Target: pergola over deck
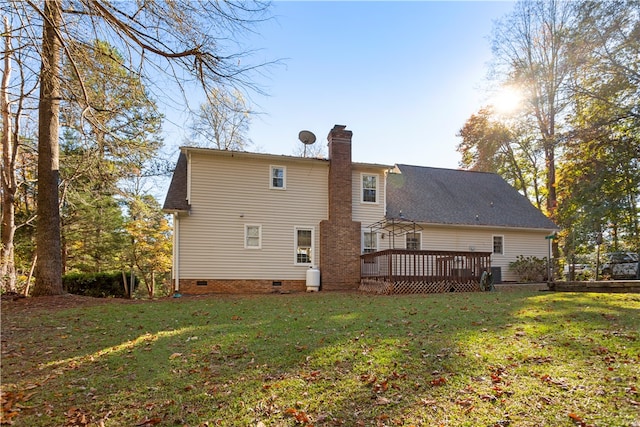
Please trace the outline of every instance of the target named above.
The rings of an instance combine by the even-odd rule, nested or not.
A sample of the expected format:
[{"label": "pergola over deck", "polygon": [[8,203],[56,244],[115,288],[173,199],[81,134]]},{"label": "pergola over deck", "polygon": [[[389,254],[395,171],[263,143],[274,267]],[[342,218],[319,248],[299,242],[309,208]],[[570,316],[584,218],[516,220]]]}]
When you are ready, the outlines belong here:
[{"label": "pergola over deck", "polygon": [[490,271],[491,259],[491,252],[469,252],[395,249],[395,237],[406,233],[419,231],[423,228],[412,221],[401,218],[381,221],[370,226],[371,231],[388,233],[391,248],[361,255],[361,279],[360,290],[376,293],[387,294],[460,292],[481,291],[480,283],[482,272]]},{"label": "pergola over deck", "polygon": [[422,230],[422,227],[414,221],[408,220],[403,217],[402,211],[400,211],[400,218],[396,218],[384,219],[368,226],[372,234],[377,232],[388,235],[390,248],[395,248],[395,237],[409,233],[415,233]]}]

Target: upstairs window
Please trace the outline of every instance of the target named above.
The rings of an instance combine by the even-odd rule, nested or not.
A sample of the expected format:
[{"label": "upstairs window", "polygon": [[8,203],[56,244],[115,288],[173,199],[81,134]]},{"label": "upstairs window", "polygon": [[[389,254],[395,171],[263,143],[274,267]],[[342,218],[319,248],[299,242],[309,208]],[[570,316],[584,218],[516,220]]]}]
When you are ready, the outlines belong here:
[{"label": "upstairs window", "polygon": [[245,225],[245,249],[261,249],[261,225],[251,225],[247,224],[249,225]]},{"label": "upstairs window", "polygon": [[420,250],[421,248],[421,233],[408,233],[405,235],[406,245],[406,249],[409,250]]},{"label": "upstairs window", "polygon": [[496,254],[503,254],[504,252],[504,240],[503,236],[493,236],[493,253]]},{"label": "upstairs window", "polygon": [[270,166],[270,189],[280,189],[284,190],[286,187],[286,168],[283,166]]},{"label": "upstairs window", "polygon": [[369,174],[362,174],[362,202],[369,203],[377,203],[378,201],[377,196],[378,176]]},{"label": "upstairs window", "polygon": [[295,227],[295,247],[296,253],[295,264],[308,265],[312,264],[313,232],[312,228]]}]

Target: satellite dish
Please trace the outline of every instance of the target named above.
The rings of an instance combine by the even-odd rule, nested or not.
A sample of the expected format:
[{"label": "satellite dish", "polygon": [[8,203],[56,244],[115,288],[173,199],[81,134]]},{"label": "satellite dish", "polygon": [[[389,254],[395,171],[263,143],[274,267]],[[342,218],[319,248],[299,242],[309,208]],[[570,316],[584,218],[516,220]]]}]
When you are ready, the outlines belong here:
[{"label": "satellite dish", "polygon": [[306,149],[308,145],[314,144],[316,140],[316,136],[311,132],[306,130],[303,130],[299,132],[299,140],[305,145],[304,149],[304,153],[303,156],[306,157]]},{"label": "satellite dish", "polygon": [[316,140],[316,136],[311,132],[306,130],[303,130],[299,132],[299,139],[303,144],[308,145],[314,144]]}]

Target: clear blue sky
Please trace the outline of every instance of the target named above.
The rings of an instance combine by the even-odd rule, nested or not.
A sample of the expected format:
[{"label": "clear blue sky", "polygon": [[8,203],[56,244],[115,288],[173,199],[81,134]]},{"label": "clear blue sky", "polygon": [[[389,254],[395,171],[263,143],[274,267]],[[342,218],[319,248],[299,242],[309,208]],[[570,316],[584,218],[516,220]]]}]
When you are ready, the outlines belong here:
[{"label": "clear blue sky", "polygon": [[[486,80],[491,51],[489,38],[494,21],[510,12],[514,4],[509,2],[458,1],[364,2],[288,2],[273,2],[274,20],[259,25],[254,36],[250,37],[248,48],[261,49],[255,57],[256,61],[282,59],[282,64],[271,67],[259,83],[270,96],[252,95],[253,107],[264,114],[253,119],[249,136],[254,145],[250,150],[276,154],[292,155],[298,142],[298,132],[303,129],[315,132],[318,144],[326,145],[326,136],[334,124],[343,124],[353,131],[353,161],[387,164],[401,163],[457,169],[460,156],[454,149],[460,141],[456,134],[469,116],[487,103]],[[185,142],[179,130],[166,125],[166,141],[169,151]]]}]

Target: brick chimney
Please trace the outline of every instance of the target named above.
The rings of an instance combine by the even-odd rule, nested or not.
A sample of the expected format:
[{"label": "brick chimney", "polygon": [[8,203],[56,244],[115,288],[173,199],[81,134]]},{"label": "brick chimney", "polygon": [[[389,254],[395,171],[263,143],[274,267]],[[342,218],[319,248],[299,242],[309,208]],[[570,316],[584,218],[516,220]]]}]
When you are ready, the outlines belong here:
[{"label": "brick chimney", "polygon": [[357,289],[360,281],[360,270],[361,224],[352,220],[352,175],[351,146],[352,132],[342,125],[335,125],[328,135],[329,167],[328,188],[329,202],[328,200],[329,219],[320,222],[320,269],[322,277],[322,290],[334,290]]}]

